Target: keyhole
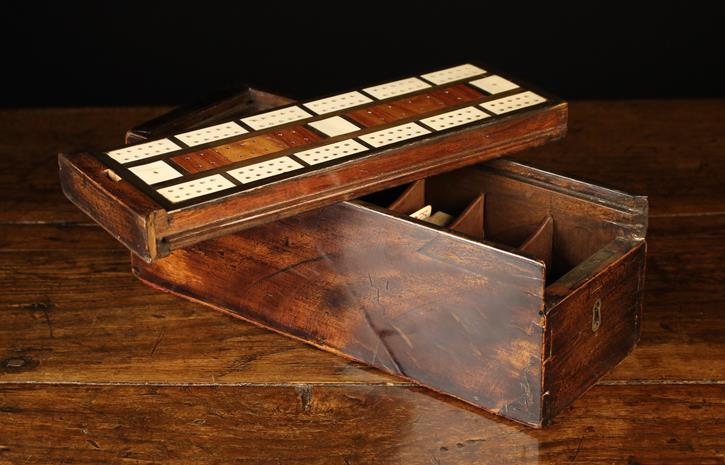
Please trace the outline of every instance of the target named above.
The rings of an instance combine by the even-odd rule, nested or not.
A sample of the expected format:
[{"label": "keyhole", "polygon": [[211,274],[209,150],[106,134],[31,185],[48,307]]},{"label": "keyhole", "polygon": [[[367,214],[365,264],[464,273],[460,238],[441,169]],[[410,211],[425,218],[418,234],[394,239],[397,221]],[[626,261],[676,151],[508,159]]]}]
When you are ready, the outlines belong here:
[{"label": "keyhole", "polygon": [[601,326],[601,306],[602,304],[601,299],[597,299],[594,304],[593,308],[592,323],[592,330],[595,334]]}]

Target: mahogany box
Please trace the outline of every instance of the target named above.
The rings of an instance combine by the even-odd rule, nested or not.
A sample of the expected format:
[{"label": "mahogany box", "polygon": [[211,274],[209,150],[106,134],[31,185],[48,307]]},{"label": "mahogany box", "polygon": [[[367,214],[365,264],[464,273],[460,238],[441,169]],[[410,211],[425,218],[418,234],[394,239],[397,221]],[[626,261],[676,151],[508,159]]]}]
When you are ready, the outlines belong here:
[{"label": "mahogany box", "polygon": [[[647,200],[496,157],[564,136],[567,104],[541,92],[524,91],[511,81],[472,65],[461,66],[300,104],[289,99],[250,88],[201,105],[183,108],[127,132],[129,147],[98,154],[60,154],[60,178],[66,196],[131,250],[132,272],[148,284],[446,394],[512,420],[536,427],[544,426],[625,357],[640,339],[647,219]],[[428,205],[453,217],[443,226],[409,216]],[[409,131],[412,124],[421,133],[378,146],[379,137]],[[211,179],[228,190],[203,192],[203,181]],[[361,153],[340,155],[334,147],[349,143]],[[284,117],[269,127],[263,118],[281,111]],[[198,194],[184,194],[190,185]]]}]

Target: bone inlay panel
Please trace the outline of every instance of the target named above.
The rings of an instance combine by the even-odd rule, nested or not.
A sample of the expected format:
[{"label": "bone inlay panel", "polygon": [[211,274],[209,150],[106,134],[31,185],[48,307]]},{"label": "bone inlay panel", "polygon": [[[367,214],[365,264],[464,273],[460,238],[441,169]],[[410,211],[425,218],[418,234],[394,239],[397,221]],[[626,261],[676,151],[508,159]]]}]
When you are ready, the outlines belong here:
[{"label": "bone inlay panel", "polygon": [[175,151],[182,148],[168,139],[161,139],[106,152],[108,156],[121,163],[126,163],[160,155]]},{"label": "bone inlay panel", "polygon": [[259,130],[268,128],[299,120],[305,119],[314,116],[297,106],[294,106],[276,110],[248,117],[242,119],[243,122],[255,130]]},{"label": "bone inlay panel", "polygon": [[228,122],[176,135],[175,137],[189,146],[194,146],[246,133],[248,131],[239,125],[233,122]]},{"label": "bone inlay panel", "polygon": [[546,99],[532,92],[528,91],[522,93],[516,94],[506,97],[481,104],[482,107],[496,114],[502,114],[538,104],[546,101]]},{"label": "bone inlay panel", "polygon": [[147,184],[154,184],[162,182],[182,176],[182,174],[163,161],[158,161],[130,168],[128,169]]},{"label": "bone inlay panel", "polygon": [[437,85],[440,85],[459,80],[465,79],[485,73],[485,70],[474,65],[468,64],[461,65],[446,69],[421,75],[421,77]]},{"label": "bone inlay panel", "polygon": [[304,168],[304,166],[287,156],[277,158],[250,165],[227,172],[241,183],[249,183]]},{"label": "bone inlay panel", "polygon": [[455,110],[421,120],[421,122],[436,130],[442,130],[466,124],[486,118],[491,116],[474,107],[466,107],[461,109]]},{"label": "bone inlay panel", "polygon": [[334,96],[305,103],[305,107],[320,115],[353,107],[372,102],[370,98],[356,91],[346,93]]},{"label": "bone inlay panel", "polygon": [[176,203],[197,197],[199,197],[234,187],[234,184],[219,174],[210,176],[178,184],[157,190],[158,192],[172,202]]},{"label": "bone inlay panel", "polygon": [[362,89],[367,93],[378,99],[385,99],[421,90],[431,86],[427,83],[415,77],[410,78],[404,79],[376,86],[366,88]]},{"label": "bone inlay panel", "polygon": [[330,137],[332,137],[357,131],[361,129],[338,115],[330,118],[309,123],[310,126]]},{"label": "bone inlay panel", "polygon": [[491,76],[469,82],[473,85],[491,94],[495,94],[518,88],[518,85],[506,79],[496,75]]},{"label": "bone inlay panel", "polygon": [[365,146],[351,139],[334,143],[294,154],[299,158],[310,165],[324,163],[328,161],[345,157],[368,150]]},{"label": "bone inlay panel", "polygon": [[431,132],[415,123],[409,123],[360,136],[359,139],[360,139],[374,147],[381,147],[417,137]]}]

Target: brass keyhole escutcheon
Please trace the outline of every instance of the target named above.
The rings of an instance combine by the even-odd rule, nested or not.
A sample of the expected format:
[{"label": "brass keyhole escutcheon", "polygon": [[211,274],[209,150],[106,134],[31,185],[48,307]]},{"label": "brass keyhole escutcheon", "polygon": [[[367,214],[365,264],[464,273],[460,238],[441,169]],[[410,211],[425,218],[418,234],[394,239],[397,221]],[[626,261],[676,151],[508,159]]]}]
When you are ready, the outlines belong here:
[{"label": "brass keyhole escutcheon", "polygon": [[592,314],[592,330],[595,334],[601,326],[601,308],[602,304],[601,299],[597,299],[593,305]]}]

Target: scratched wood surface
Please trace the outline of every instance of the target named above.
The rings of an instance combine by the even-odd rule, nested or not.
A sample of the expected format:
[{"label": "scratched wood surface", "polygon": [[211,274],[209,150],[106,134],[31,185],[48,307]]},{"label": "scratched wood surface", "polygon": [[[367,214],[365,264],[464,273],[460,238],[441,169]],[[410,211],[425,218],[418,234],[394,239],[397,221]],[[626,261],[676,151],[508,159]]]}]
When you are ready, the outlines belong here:
[{"label": "scratched wood surface", "polygon": [[725,186],[725,134],[722,130],[725,101],[696,101],[574,102],[570,108],[570,128],[567,140],[516,157],[543,168],[650,196],[651,209],[648,266],[642,341],[633,354],[555,420],[551,427],[538,432],[494,417],[367,368],[150,289],[129,274],[127,252],[63,198],[57,183],[56,152],[77,147],[99,148],[121,141],[125,129],[167,110],[160,108],[0,110],[0,316],[0,463],[226,463],[520,463],[725,464]]}]

